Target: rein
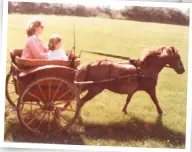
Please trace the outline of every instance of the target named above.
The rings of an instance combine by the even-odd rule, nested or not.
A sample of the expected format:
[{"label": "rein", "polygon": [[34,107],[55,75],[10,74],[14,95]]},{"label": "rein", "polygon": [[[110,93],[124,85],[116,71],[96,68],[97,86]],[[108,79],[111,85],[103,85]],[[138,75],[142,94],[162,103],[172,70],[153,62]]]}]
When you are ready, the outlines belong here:
[{"label": "rein", "polygon": [[[83,50],[81,50],[79,57],[81,56],[82,52],[90,53],[91,54],[95,54],[103,56],[111,57],[127,60],[131,61],[129,62],[131,63],[127,63],[125,64],[130,64],[134,65],[137,69],[137,74],[133,75],[127,75],[115,78],[106,79],[98,81],[74,81],[74,84],[83,85],[93,84],[106,83],[122,79],[126,79],[126,78],[130,79],[135,78],[140,78],[149,79],[157,81],[157,78],[153,77],[148,77],[143,75],[141,71],[140,66],[136,64],[141,64],[138,62],[140,62],[139,60],[135,60],[130,58],[131,57],[126,57],[115,55],[107,54],[105,53],[95,52]],[[168,65],[167,65],[164,67],[170,68],[172,68]]]},{"label": "rein", "polygon": [[79,56],[80,57],[83,51],[84,52],[91,54],[94,54],[102,56],[111,57],[122,59],[126,60],[130,60],[130,58],[129,57],[125,57],[121,56],[108,54],[104,53],[96,52],[84,50],[81,50]]},{"label": "rein", "polygon": [[[111,57],[125,60],[130,60],[128,61],[134,60],[129,57],[120,56],[116,55],[106,54],[107,53],[96,52],[84,50],[81,50],[79,56],[80,57],[83,52],[91,54],[94,54],[102,56]],[[172,68],[168,65],[165,65],[166,68]],[[137,61],[136,59],[135,61]]]}]

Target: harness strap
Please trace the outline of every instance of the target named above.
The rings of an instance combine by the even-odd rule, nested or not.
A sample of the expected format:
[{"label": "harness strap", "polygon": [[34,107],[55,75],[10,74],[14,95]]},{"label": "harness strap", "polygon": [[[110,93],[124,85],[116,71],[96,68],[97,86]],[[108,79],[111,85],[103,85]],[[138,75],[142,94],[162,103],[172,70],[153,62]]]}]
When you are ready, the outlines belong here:
[{"label": "harness strap", "polygon": [[[113,65],[112,62],[109,66],[109,72],[108,70],[109,75],[109,79],[112,79],[112,67]],[[112,82],[111,80],[110,82]]]},{"label": "harness strap", "polygon": [[[119,77],[116,78],[106,79],[98,81],[85,81],[77,82],[79,81],[74,81],[74,84],[81,84],[79,85],[88,84],[94,84],[105,83],[109,83],[107,82],[118,80],[123,79],[127,78],[125,79],[130,78],[128,79],[134,78],[139,76],[137,75],[127,75]],[[149,79],[154,80],[158,80],[156,78],[150,77],[140,76],[140,78]]]},{"label": "harness strap", "polygon": [[74,84],[82,85],[95,84],[103,83],[107,83],[118,80],[122,79],[126,79],[131,80],[129,79],[136,78],[138,82],[139,81],[141,81],[139,80],[144,78],[145,79],[157,80],[157,78],[153,77],[148,77],[144,76],[142,72],[141,67],[134,65],[137,71],[137,73],[132,75],[128,74],[130,75],[126,75],[119,77],[112,78],[111,76],[112,70],[112,65],[114,64],[110,64],[108,74],[109,79],[106,79],[98,81],[87,81],[87,74],[89,70],[90,66],[90,63],[87,67],[87,68],[86,72],[87,70],[85,81],[77,82],[79,81],[74,81]]}]

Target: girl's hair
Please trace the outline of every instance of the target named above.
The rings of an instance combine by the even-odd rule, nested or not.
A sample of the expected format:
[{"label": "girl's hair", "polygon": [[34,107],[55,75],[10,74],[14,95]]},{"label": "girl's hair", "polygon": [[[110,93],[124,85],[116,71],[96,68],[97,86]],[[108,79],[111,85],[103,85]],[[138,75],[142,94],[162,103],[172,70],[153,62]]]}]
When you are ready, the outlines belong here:
[{"label": "girl's hair", "polygon": [[36,28],[40,26],[44,27],[42,25],[42,21],[38,19],[33,19],[35,20],[31,20],[28,24],[26,31],[26,33],[28,37],[33,35],[34,33],[35,35],[35,28]]},{"label": "girl's hair", "polygon": [[55,34],[51,36],[49,40],[48,47],[49,50],[54,50],[57,48],[55,48],[57,44],[61,42],[62,39],[59,35]]}]

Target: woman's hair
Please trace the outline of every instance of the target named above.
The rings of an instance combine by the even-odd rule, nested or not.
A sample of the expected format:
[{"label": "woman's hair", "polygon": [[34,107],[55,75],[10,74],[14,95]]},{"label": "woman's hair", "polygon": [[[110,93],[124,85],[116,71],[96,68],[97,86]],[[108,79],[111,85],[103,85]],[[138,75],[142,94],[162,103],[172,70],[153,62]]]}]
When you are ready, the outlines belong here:
[{"label": "woman's hair", "polygon": [[62,39],[59,35],[55,34],[51,36],[49,40],[48,47],[49,50],[54,50],[57,48],[55,48],[57,44],[61,42]]},{"label": "woman's hair", "polygon": [[38,19],[33,19],[35,20],[31,20],[28,24],[26,31],[28,37],[33,35],[34,33],[35,35],[35,28],[36,28],[40,26],[42,26],[42,21]]}]

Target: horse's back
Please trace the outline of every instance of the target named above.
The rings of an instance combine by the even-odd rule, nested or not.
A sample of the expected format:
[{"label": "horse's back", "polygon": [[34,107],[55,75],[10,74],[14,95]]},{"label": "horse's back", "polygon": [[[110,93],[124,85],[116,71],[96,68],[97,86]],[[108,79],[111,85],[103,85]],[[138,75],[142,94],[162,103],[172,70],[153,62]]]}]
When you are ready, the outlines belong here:
[{"label": "horse's back", "polygon": [[78,75],[77,74],[77,79],[82,80],[90,80],[94,81],[106,79],[115,78],[120,77],[124,75],[131,75],[137,73],[135,66],[131,65],[132,64],[122,63],[118,63],[108,60],[100,60],[92,62],[91,63],[80,68],[79,71],[80,71]]}]

